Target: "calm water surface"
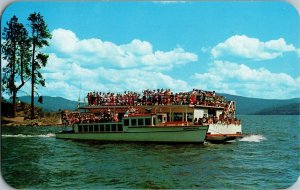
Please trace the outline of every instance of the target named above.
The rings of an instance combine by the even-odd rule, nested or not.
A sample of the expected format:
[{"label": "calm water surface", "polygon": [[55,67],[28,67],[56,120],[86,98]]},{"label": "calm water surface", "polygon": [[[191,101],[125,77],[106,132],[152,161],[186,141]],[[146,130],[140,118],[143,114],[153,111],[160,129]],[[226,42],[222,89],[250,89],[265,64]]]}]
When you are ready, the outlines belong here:
[{"label": "calm water surface", "polygon": [[243,122],[243,133],[256,133],[227,144],[211,144],[207,143],[203,145],[185,144],[178,145],[134,143],[116,143],[84,142],[56,139],[54,133],[62,129],[55,127],[2,127],[1,172],[4,179],[10,186],[20,189],[76,189],[139,188],[198,189],[284,189],[295,183],[300,173],[299,157],[300,123],[299,116],[250,116],[240,116]]}]

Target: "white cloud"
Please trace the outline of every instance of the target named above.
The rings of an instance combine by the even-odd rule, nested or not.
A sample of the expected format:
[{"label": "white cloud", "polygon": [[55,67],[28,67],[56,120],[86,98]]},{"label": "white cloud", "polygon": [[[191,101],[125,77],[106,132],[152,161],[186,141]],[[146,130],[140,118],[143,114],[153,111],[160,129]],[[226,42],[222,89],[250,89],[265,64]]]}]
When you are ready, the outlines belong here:
[{"label": "white cloud", "polygon": [[209,89],[213,89],[217,91],[222,92],[233,94],[238,94],[244,96],[250,97],[271,98],[281,99],[298,97],[300,90],[300,77],[294,79],[290,75],[283,73],[273,73],[266,69],[265,68],[253,69],[243,64],[239,64],[225,61],[220,61],[218,60],[213,62],[207,73],[197,73],[193,75],[193,78],[201,81],[205,81],[205,83],[199,82],[199,88]]},{"label": "white cloud", "polygon": [[157,67],[162,67],[166,66],[168,67],[174,63],[178,65],[187,63],[186,62],[186,60],[193,61],[197,61],[197,55],[196,55],[192,53],[185,52],[184,49],[181,48],[177,48],[173,50],[168,52],[157,51],[153,54],[149,54],[142,57],[141,59],[142,63],[143,63],[154,68]]},{"label": "white cloud", "polygon": [[130,43],[118,45],[111,42],[106,42],[95,38],[79,40],[72,31],[63,29],[55,29],[52,33],[51,47],[62,53],[67,57],[81,63],[81,65],[85,64],[85,66],[94,67],[104,66],[104,65],[117,68],[134,68],[151,69],[154,67],[159,70],[170,69],[174,67],[172,66],[186,64],[192,62],[197,61],[198,57],[196,54],[188,52],[181,48],[174,48],[173,50],[165,52],[163,51],[153,51],[152,45],[148,42],[137,39],[133,39]]},{"label": "white cloud", "polygon": [[40,88],[39,91],[42,94],[47,94],[64,97],[73,100],[77,100],[80,92],[81,92],[81,98],[85,96],[88,91],[103,91],[122,92],[127,90],[140,92],[145,89],[170,88],[175,91],[186,91],[190,89],[186,81],[178,80],[160,72],[135,69],[115,69],[103,67],[93,68],[87,68],[67,58],[59,58],[54,54],[50,54],[49,63],[43,70],[43,75],[46,80],[46,88]]},{"label": "white cloud", "polygon": [[[140,92],[145,89],[169,88],[175,91],[186,91],[196,88],[241,95],[251,97],[278,98],[289,98],[298,96],[299,92],[300,78],[295,79],[288,75],[283,73],[273,73],[264,68],[253,69],[243,64],[221,61],[215,61],[209,66],[207,73],[195,73],[191,79],[179,80],[163,72],[171,69],[175,66],[179,66],[193,62],[198,60],[198,56],[179,47],[175,47],[169,51],[154,50],[150,42],[134,39],[130,43],[120,45],[94,38],[88,39],[79,39],[72,31],[61,29],[57,29],[52,32],[53,36],[51,43],[51,49],[48,49],[49,59],[47,66],[41,70],[46,80],[46,88],[40,87],[38,92],[42,95],[60,96],[77,101],[80,91],[82,99],[90,91],[103,91],[122,92],[127,90]],[[290,51],[294,47],[286,44],[284,39],[265,42],[263,47],[269,51],[275,53],[286,51]],[[250,48],[245,47],[241,44],[240,51],[253,58],[254,54],[249,50],[257,48],[254,42],[250,39]],[[223,55],[226,47],[236,47],[236,43],[230,46],[226,42],[223,49],[219,46],[214,48],[216,57]],[[258,44],[262,43],[258,39]]]},{"label": "white cloud", "polygon": [[[63,97],[74,100],[78,99],[79,92],[81,92],[81,98],[85,97],[87,92],[92,91],[101,91],[122,92],[127,90],[140,92],[145,89],[169,88],[175,91],[187,91],[193,88],[197,88],[239,95],[250,97],[271,98],[281,99],[298,97],[300,92],[300,76],[297,78],[293,78],[289,75],[284,73],[274,73],[264,68],[254,69],[242,64],[218,60],[209,65],[208,71],[204,73],[195,73],[191,79],[179,80],[161,72],[152,70],[126,69],[117,69],[104,67],[92,68],[86,68],[77,63],[51,55],[56,62],[49,63],[46,67],[43,75],[46,79],[46,88],[40,88],[39,91],[42,94],[48,94]],[[59,70],[47,69],[51,64],[55,65],[62,64],[64,68],[55,67]]]},{"label": "white cloud", "polygon": [[227,55],[236,56],[256,60],[262,60],[273,59],[282,56],[284,52],[288,52],[297,51],[295,47],[291,44],[287,44],[283,38],[280,38],[276,40],[272,40],[265,42],[263,42],[256,38],[251,38],[245,35],[236,35],[229,38],[224,42],[220,43],[211,49],[211,53],[214,58],[223,57],[221,56]]},{"label": "white cloud", "polygon": [[127,51],[137,55],[143,55],[152,54],[152,46],[149,42],[137,40],[138,39],[134,39],[130,44],[121,45],[121,50],[122,48],[125,52],[127,49]]},{"label": "white cloud", "polygon": [[52,31],[52,35],[51,44],[52,45],[58,48],[59,51],[64,52],[66,53],[75,51],[77,48],[78,39],[74,33],[72,31],[63,29],[56,29]]},{"label": "white cloud", "polygon": [[190,89],[186,81],[175,79],[166,74],[162,73],[163,70],[168,70],[177,65],[186,64],[190,62],[197,61],[197,55],[186,51],[178,47],[170,51],[154,51],[151,43],[137,39],[133,39],[130,43],[118,45],[114,43],[95,38],[87,39],[79,39],[73,31],[62,29],[55,29],[52,33],[51,47],[47,50],[49,54],[48,64],[41,70],[46,81],[46,87],[40,87],[38,92],[42,95],[60,96],[77,101],[80,91],[81,93],[81,99],[88,91],[105,91],[122,92],[126,90],[136,91],[140,92],[145,89],[170,88],[175,91],[186,91]]}]

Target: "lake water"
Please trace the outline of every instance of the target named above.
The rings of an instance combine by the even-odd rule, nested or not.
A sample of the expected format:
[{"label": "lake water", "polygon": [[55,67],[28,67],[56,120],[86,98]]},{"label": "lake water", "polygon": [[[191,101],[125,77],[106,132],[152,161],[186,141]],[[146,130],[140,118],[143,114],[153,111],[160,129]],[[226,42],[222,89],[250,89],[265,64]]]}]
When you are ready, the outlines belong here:
[{"label": "lake water", "polygon": [[283,189],[295,183],[300,173],[299,155],[300,125],[299,116],[246,116],[241,116],[244,133],[255,133],[227,144],[213,144],[207,143],[203,145],[187,144],[174,144],[116,143],[84,142],[56,139],[54,133],[62,128],[58,127],[2,127],[1,172],[4,179],[10,186],[20,189],[93,189],[121,188],[132,189],[150,188],[187,189],[193,188],[202,189]]}]

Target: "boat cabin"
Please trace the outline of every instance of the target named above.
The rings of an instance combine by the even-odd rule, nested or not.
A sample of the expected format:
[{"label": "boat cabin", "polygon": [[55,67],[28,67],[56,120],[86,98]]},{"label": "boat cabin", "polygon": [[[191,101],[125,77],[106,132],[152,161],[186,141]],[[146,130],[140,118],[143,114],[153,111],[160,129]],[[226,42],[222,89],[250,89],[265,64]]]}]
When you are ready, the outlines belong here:
[{"label": "boat cabin", "polygon": [[131,114],[126,117],[123,117],[123,121],[121,122],[96,123],[81,123],[74,126],[74,129],[75,133],[86,133],[113,132],[121,132],[125,131],[130,127],[135,127],[156,126],[164,124],[165,124],[167,120],[167,115],[162,113],[158,113],[160,114]]},{"label": "boat cabin", "polygon": [[94,133],[103,132],[122,132],[123,130],[123,126],[122,122],[115,122],[111,123],[88,123],[76,124],[74,127],[74,132],[77,133],[87,133],[96,132]]},{"label": "boat cabin", "polygon": [[166,122],[167,122],[167,114],[163,113],[159,113],[157,114],[136,114],[128,115],[128,117],[124,117],[123,120],[124,126],[132,127],[145,126],[153,126],[163,124]]}]

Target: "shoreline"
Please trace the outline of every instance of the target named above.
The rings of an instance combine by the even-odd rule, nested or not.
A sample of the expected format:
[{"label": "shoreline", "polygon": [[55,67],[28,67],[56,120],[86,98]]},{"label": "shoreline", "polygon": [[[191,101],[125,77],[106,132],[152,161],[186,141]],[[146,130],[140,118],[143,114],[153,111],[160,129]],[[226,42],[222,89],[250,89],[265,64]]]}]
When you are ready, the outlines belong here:
[{"label": "shoreline", "polygon": [[58,126],[63,126],[60,116],[50,116],[48,117],[43,117],[31,120],[30,119],[26,119],[23,117],[17,117],[13,118],[5,117],[1,117],[1,126],[6,127],[17,127],[36,126],[42,127],[49,126],[55,126],[60,127]]}]

